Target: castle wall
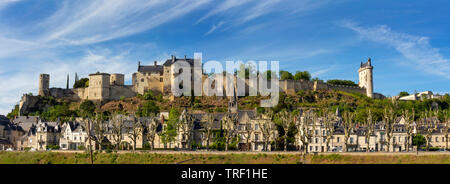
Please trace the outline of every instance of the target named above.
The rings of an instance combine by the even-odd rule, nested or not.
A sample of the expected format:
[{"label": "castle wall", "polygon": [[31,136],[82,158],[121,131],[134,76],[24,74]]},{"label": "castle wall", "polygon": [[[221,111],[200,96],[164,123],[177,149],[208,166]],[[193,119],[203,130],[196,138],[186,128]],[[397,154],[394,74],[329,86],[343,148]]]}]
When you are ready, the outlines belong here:
[{"label": "castle wall", "polygon": [[362,88],[354,86],[337,85],[332,85],[328,84],[328,90],[334,90],[347,92],[352,93],[358,93],[366,95],[366,89],[364,88]]},{"label": "castle wall", "polygon": [[136,94],[133,89],[133,86],[111,86],[110,89],[110,95],[108,99],[111,100],[118,100],[122,97],[128,98],[136,96]]},{"label": "castle wall", "polygon": [[77,98],[81,100],[85,100],[88,99],[89,92],[89,88],[74,88],[76,89],[72,89],[72,90],[77,97]]},{"label": "castle wall", "polygon": [[280,80],[279,84],[280,86],[280,91],[291,95],[296,93],[301,90],[311,90],[315,91],[320,90],[334,90],[347,92],[354,93],[366,94],[366,92],[365,88],[358,87],[354,86],[336,85],[333,85],[321,82],[315,81],[310,81],[302,80],[298,81],[294,80]]},{"label": "castle wall", "polygon": [[72,89],[53,88],[51,88],[49,90],[50,96],[51,96],[58,99],[77,100],[79,100],[78,96],[76,95]]},{"label": "castle wall", "polygon": [[164,84],[162,81],[161,75],[158,73],[139,73],[139,72],[133,74],[133,81],[134,91],[137,93],[142,94],[146,93],[144,92],[150,90],[157,93],[162,93],[164,88],[163,86]]}]

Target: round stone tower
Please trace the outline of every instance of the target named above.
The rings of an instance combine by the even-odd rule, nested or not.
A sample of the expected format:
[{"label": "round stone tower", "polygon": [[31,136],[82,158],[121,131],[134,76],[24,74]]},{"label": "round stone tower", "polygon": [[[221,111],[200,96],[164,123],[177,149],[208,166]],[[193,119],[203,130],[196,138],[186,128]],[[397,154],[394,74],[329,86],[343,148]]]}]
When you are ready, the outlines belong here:
[{"label": "round stone tower", "polygon": [[97,73],[89,75],[88,99],[91,100],[100,100],[100,101],[109,99],[110,95],[110,74],[97,72]]},{"label": "round stone tower", "polygon": [[123,86],[124,84],[124,74],[111,74],[110,79],[110,85],[114,85]]},{"label": "round stone tower", "polygon": [[40,74],[39,82],[38,95],[41,96],[48,96],[49,94],[49,87],[50,75],[48,74]]},{"label": "round stone tower", "polygon": [[366,63],[361,63],[361,65],[358,71],[359,75],[359,87],[365,88],[366,90],[366,95],[371,98],[373,98],[373,67],[371,64],[371,60],[370,57]]}]

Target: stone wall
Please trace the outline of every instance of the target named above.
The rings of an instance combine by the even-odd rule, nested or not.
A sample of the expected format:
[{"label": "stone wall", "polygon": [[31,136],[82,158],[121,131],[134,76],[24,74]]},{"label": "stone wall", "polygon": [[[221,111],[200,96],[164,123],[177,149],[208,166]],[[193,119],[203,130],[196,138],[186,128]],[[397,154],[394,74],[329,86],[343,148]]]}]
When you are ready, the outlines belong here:
[{"label": "stone wall", "polygon": [[320,90],[334,90],[347,92],[354,93],[366,94],[366,92],[365,88],[361,88],[356,86],[334,85],[316,81],[310,81],[302,80],[298,81],[294,80],[280,80],[279,84],[280,86],[280,91],[291,95],[296,93],[301,90],[311,90],[315,91]]},{"label": "stone wall", "polygon": [[118,100],[122,97],[128,98],[136,96],[136,94],[133,89],[133,86],[110,86],[110,95],[108,99],[109,100]]},{"label": "stone wall", "polygon": [[80,99],[81,100],[88,99],[89,92],[89,88],[74,88],[76,89],[72,89],[72,90],[76,96],[76,98]]},{"label": "stone wall", "polygon": [[156,93],[162,93],[163,91],[163,84],[164,84],[161,79],[162,76],[158,73],[139,73],[139,72],[133,74],[133,84],[135,93],[144,94],[146,91],[151,90]]}]

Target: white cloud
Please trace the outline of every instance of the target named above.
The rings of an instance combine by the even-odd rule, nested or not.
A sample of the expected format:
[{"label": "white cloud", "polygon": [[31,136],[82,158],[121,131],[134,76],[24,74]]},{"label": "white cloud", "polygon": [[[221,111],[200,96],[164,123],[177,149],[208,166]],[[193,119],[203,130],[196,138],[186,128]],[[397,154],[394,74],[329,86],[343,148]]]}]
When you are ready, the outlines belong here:
[{"label": "white cloud", "polygon": [[282,0],[265,0],[267,1],[262,1],[255,6],[247,10],[245,14],[239,21],[239,23],[243,23],[257,18],[265,14],[269,13],[273,11],[278,10],[278,8],[276,5]]},{"label": "white cloud", "polygon": [[210,11],[205,15],[198,20],[197,23],[198,23],[212,16],[229,10],[233,8],[238,7],[251,1],[253,0],[225,0],[225,1],[215,8]]},{"label": "white cloud", "polygon": [[81,3],[77,1],[65,1],[64,5],[55,13],[39,26],[44,27],[49,31],[44,37],[46,42],[55,41],[67,42],[71,44],[87,44],[96,43],[126,36],[142,32],[153,28],[182,16],[192,11],[208,2],[210,0],[200,0],[196,1],[182,0],[171,1],[159,0],[150,1],[142,0],[97,0],[93,1],[84,1]]},{"label": "white cloud", "polygon": [[23,1],[21,0],[0,0],[0,10],[7,6],[8,5],[9,5],[16,2]]},{"label": "white cloud", "polygon": [[[51,87],[65,87],[67,73],[71,75],[71,82],[75,71],[80,75],[85,76],[96,71],[126,74],[126,79],[131,79],[131,73],[136,70],[137,62],[129,55],[130,49],[126,48],[112,49],[93,49],[92,44],[114,39],[143,32],[183,16],[206,4],[209,0],[192,1],[188,0],[176,0],[172,1],[160,0],[147,1],[143,0],[95,0],[87,1],[67,0],[62,3],[50,17],[43,17],[42,21],[32,23],[22,27],[9,27],[5,23],[0,29],[0,74],[0,85],[8,87],[0,88],[0,114],[6,114],[19,101],[22,94],[30,92],[37,92],[39,73],[49,73],[51,77]],[[20,0],[0,0],[0,10],[10,4]],[[84,54],[74,54],[72,52],[84,52]],[[30,35],[29,30],[36,30]],[[65,55],[70,52],[69,56]],[[142,43],[139,47],[143,47]]]},{"label": "white cloud", "polygon": [[345,21],[341,22],[342,26],[357,32],[359,36],[363,38],[371,41],[388,45],[394,48],[399,52],[407,59],[412,62],[411,64],[418,69],[433,74],[439,75],[450,79],[450,60],[445,58],[439,53],[439,49],[432,47],[429,42],[429,38],[427,37],[410,35],[408,34],[396,32],[391,30],[388,26],[384,25],[372,27],[365,28],[360,26],[353,22]]},{"label": "white cloud", "polygon": [[0,89],[0,114],[5,114],[10,111],[14,104],[18,103],[22,94],[31,92],[35,94],[37,93],[39,73],[45,73],[50,74],[50,86],[65,88],[67,74],[70,74],[70,86],[73,85],[74,75],[76,71],[80,77],[87,77],[89,73],[94,73],[98,71],[112,73],[121,73],[125,74],[127,80],[131,79],[132,72],[136,71],[137,63],[134,61],[127,58],[131,55],[128,51],[118,52],[107,49],[100,49],[98,50],[87,50],[82,58],[78,60],[46,61],[36,62],[27,66],[10,70],[9,73],[4,74],[0,74],[0,85],[5,87]]},{"label": "white cloud", "polygon": [[334,69],[334,66],[330,67],[329,67],[317,70],[311,73],[311,76],[314,77],[318,77],[324,74],[328,73]]},{"label": "white cloud", "polygon": [[212,26],[210,30],[209,31],[205,33],[205,35],[209,35],[210,34],[219,28],[223,26],[225,22],[223,21],[221,21],[217,24]]}]

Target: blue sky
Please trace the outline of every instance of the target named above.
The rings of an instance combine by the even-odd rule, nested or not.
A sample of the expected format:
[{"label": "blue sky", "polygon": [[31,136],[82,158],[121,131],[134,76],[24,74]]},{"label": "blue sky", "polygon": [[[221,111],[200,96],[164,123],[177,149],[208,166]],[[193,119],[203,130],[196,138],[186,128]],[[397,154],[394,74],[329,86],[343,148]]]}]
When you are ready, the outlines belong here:
[{"label": "blue sky", "polygon": [[0,114],[6,114],[19,101],[22,94],[30,92],[37,93],[39,73],[50,73],[52,87],[64,87],[67,73],[73,78],[75,72],[84,77],[96,71],[126,74],[128,81],[136,70],[138,61],[147,64],[167,59],[172,55],[193,57],[193,52],[203,52],[203,61],[212,60],[224,61],[229,60],[280,60],[280,69],[294,72],[298,70],[309,70],[313,76],[323,79],[345,79],[357,82],[358,78],[357,70],[360,63],[371,56],[374,67],[374,91],[389,95],[395,95],[402,91],[412,92],[429,90],[440,93],[450,92],[450,12],[450,2],[445,0],[425,1],[404,0],[390,1],[386,0],[360,1],[345,0],[337,1],[325,0],[321,1],[311,0],[196,0],[155,0],[151,1],[137,0],[0,0]]}]

